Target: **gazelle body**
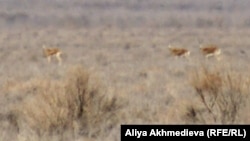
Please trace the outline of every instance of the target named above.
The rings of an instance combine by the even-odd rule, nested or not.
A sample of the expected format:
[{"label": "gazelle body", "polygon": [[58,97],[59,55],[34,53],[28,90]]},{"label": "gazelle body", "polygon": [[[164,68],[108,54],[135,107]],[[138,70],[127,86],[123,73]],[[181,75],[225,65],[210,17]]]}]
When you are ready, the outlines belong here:
[{"label": "gazelle body", "polygon": [[207,58],[212,57],[210,56],[215,56],[218,60],[219,58],[218,57],[221,53],[221,49],[216,46],[217,45],[209,44],[211,45],[201,46],[200,44],[200,49],[203,55]]},{"label": "gazelle body", "polygon": [[188,57],[190,55],[190,51],[184,48],[180,48],[172,47],[170,44],[168,47],[171,54],[176,57]]},{"label": "gazelle body", "polygon": [[47,48],[44,44],[43,46],[43,52],[45,57],[47,58],[49,64],[51,61],[51,57],[55,56],[57,59],[59,65],[61,65],[62,61],[61,56],[62,53],[60,49],[58,48],[53,47],[55,48]]}]

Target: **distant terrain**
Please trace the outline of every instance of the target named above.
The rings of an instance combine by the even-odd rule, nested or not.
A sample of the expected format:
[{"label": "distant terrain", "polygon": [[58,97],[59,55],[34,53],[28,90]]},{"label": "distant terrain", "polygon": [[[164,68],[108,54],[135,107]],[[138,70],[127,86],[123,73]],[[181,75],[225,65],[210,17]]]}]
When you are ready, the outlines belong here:
[{"label": "distant terrain", "polygon": [[197,0],[177,0],[173,1],[169,0],[168,1],[160,0],[155,1],[145,0],[128,0],[124,1],[120,0],[73,0],[56,0],[52,1],[48,0],[35,0],[37,1],[27,0],[18,1],[16,0],[0,0],[0,7],[1,27],[16,26],[18,25],[39,27],[54,26],[73,26],[82,27],[105,26],[116,26],[121,28],[128,27],[164,27],[162,28],[171,27],[190,27],[195,28],[202,27],[200,28],[215,27],[250,27],[250,19],[248,15],[250,2],[245,0],[239,2],[234,0],[226,0],[228,1],[218,0],[203,1]]}]

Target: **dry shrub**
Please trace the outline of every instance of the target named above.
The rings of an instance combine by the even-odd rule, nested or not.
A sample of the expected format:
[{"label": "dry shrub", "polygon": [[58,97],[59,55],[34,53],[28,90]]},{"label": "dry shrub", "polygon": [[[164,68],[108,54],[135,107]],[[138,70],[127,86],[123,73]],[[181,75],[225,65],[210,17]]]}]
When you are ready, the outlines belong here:
[{"label": "dry shrub", "polygon": [[87,134],[92,136],[98,134],[96,133],[104,132],[106,131],[102,129],[108,129],[113,127],[118,120],[117,113],[121,105],[117,100],[117,98],[107,93],[105,89],[101,86],[99,82],[96,78],[93,78],[82,68],[78,66],[73,69],[69,71],[68,76],[66,81],[65,90],[68,95],[68,100],[70,112],[70,115],[73,119],[78,121],[81,126],[82,133]]},{"label": "dry shrub", "polygon": [[108,94],[104,87],[100,85],[99,81],[90,75],[90,73],[81,67],[77,66],[69,70],[64,79],[58,81],[49,79],[39,79],[36,81],[32,81],[24,92],[32,92],[32,95],[30,95],[20,102],[13,111],[18,118],[18,123],[21,128],[27,128],[31,129],[40,135],[49,134],[61,134],[67,131],[72,131],[72,135],[79,134],[88,135],[92,137],[108,131],[110,129],[114,127],[118,120],[117,111],[120,107],[120,104],[112,94]]},{"label": "dry shrub", "polygon": [[194,73],[191,80],[191,84],[194,89],[197,96],[201,104],[196,104],[197,106],[193,106],[189,107],[185,117],[193,122],[204,123],[217,123],[228,124],[237,122],[240,118],[240,112],[241,108],[245,105],[248,97],[249,89],[249,83],[248,78],[237,73],[231,72],[224,72],[217,70],[210,70],[207,68],[202,68]]},{"label": "dry shrub", "polygon": [[70,109],[68,109],[68,104],[66,101],[67,97],[65,91],[64,93],[63,84],[60,82],[53,81],[51,80],[45,80],[47,79],[43,80],[33,81],[32,85],[33,85],[29,91],[33,91],[31,96],[24,99],[19,107],[17,107],[18,114],[21,119],[20,125],[21,124],[24,126],[29,127],[34,130],[39,134],[50,133],[55,133],[62,132],[64,128],[65,129],[71,127],[71,121],[68,117],[68,114]]}]

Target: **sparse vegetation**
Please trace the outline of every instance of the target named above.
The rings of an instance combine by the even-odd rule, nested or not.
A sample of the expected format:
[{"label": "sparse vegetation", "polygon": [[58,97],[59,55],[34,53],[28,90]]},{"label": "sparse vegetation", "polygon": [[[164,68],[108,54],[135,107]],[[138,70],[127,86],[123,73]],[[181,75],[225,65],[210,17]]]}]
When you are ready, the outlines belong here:
[{"label": "sparse vegetation", "polygon": [[[207,1],[195,0],[184,1],[180,0],[146,0],[142,1],[138,0],[51,0],[28,0],[24,2],[19,0],[0,0],[0,63],[0,141],[93,141],[118,141],[120,137],[120,124],[162,124],[219,123],[223,124],[238,123],[250,123],[249,102],[249,58],[250,34],[249,9],[250,1],[238,2],[231,0],[224,1],[212,0]],[[205,43],[212,43],[222,49],[221,60],[217,61],[213,58],[206,59],[199,48],[197,39]],[[58,65],[55,59],[48,64],[47,59],[43,57],[42,45],[50,47],[59,47],[62,52],[62,64]],[[169,43],[189,50],[174,51],[177,56],[191,53],[188,59],[175,59],[171,56],[168,47]],[[191,84],[189,81],[190,71],[192,75]],[[212,69],[215,65],[220,69]]]},{"label": "sparse vegetation", "polygon": [[121,108],[122,104],[118,102],[117,98],[111,94],[107,94],[105,89],[98,81],[91,78],[91,74],[82,67],[78,66],[70,69],[66,76],[60,80],[54,80],[47,78],[37,78],[24,83],[20,88],[17,83],[16,87],[8,88],[7,94],[13,92],[13,90],[24,96],[29,96],[21,100],[14,105],[14,106],[6,116],[11,124],[15,126],[16,130],[23,130],[30,129],[38,135],[41,136],[48,135],[63,134],[66,132],[72,132],[72,136],[75,135],[86,135],[90,137],[94,137],[98,135],[103,134],[114,128],[118,121],[118,110]]},{"label": "sparse vegetation", "polygon": [[242,118],[241,112],[244,107],[248,101],[249,95],[250,85],[249,80],[249,76],[241,75],[240,73],[236,73],[228,71],[227,72],[223,72],[219,70],[211,70],[207,68],[203,68],[196,71],[192,78],[191,86],[195,89],[196,96],[197,96],[199,100],[199,104],[194,104],[197,106],[190,106],[187,111],[186,115],[188,119],[195,123],[211,123],[230,124],[239,123]]}]

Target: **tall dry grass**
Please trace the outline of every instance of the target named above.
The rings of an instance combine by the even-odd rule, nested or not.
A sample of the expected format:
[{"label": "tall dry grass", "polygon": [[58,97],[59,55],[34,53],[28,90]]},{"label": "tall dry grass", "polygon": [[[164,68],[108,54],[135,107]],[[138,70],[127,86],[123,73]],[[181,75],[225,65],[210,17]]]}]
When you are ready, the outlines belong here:
[{"label": "tall dry grass", "polygon": [[107,94],[105,88],[101,85],[99,81],[95,79],[91,79],[91,75],[80,67],[77,67],[71,70],[70,70],[67,76],[66,80],[65,91],[68,95],[67,99],[69,104],[70,116],[73,120],[77,120],[80,125],[82,125],[80,129],[81,133],[94,134],[99,133],[106,129],[114,127],[114,125],[119,120],[117,111],[121,108],[121,104],[116,97],[111,94]]},{"label": "tall dry grass", "polygon": [[[47,77],[41,78],[35,78],[26,82],[20,82],[20,85],[6,86],[5,95],[12,95],[22,97],[9,108],[9,112],[6,113],[6,117],[10,117],[8,121],[17,128],[19,136],[22,132],[30,132],[39,137],[59,135],[64,136],[62,135],[69,132],[71,140],[80,135],[91,137],[95,137],[99,135],[103,135],[112,129],[118,123],[119,117],[118,111],[121,107],[121,103],[119,103],[115,95],[109,94],[107,93],[107,89],[91,73],[80,66],[76,66],[69,69],[65,76],[59,80],[54,80]],[[28,136],[22,137],[27,139],[29,134],[24,134]]]},{"label": "tall dry grass", "polygon": [[191,80],[191,86],[194,88],[196,96],[198,99],[198,103],[195,103],[195,106],[190,106],[187,111],[186,116],[189,121],[196,123],[213,123],[230,124],[243,122],[245,121],[241,121],[242,117],[245,115],[241,113],[244,107],[248,101],[249,95],[250,85],[249,76],[243,75],[243,74],[231,71],[224,71],[217,69],[212,69],[204,67],[197,70],[193,74]]}]

